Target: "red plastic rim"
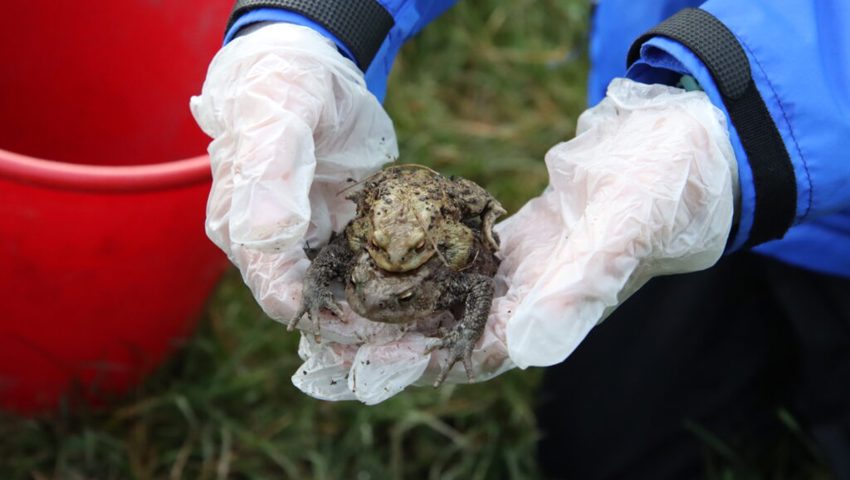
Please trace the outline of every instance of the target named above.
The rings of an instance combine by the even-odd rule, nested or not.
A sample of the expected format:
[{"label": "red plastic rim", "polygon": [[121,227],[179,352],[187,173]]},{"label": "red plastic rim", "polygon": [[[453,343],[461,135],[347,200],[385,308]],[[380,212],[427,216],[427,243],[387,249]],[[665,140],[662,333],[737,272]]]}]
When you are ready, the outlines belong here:
[{"label": "red plastic rim", "polygon": [[189,186],[210,181],[211,177],[209,159],[207,155],[157,164],[126,166],[105,166],[65,163],[34,158],[0,149],[0,177],[9,179],[18,183],[32,184],[57,189],[91,192],[120,193],[166,190]]}]

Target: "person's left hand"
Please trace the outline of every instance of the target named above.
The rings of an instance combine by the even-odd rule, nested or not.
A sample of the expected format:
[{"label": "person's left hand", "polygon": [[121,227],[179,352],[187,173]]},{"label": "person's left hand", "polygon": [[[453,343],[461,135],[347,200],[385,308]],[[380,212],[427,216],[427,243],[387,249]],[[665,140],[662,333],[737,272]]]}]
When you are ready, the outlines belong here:
[{"label": "person's left hand", "polygon": [[498,225],[503,259],[499,272],[507,289],[494,303],[491,323],[502,325],[509,358],[519,367],[554,365],[566,359],[594,326],[605,319],[613,310],[654,276],[696,271],[712,266],[724,252],[731,227],[738,183],[737,166],[724,116],[703,92],[689,92],[660,85],[648,85],[617,78],[609,86],[606,99],[580,116],[575,139],[554,146],[546,155],[550,184],[543,194],[527,203],[518,213]]}]

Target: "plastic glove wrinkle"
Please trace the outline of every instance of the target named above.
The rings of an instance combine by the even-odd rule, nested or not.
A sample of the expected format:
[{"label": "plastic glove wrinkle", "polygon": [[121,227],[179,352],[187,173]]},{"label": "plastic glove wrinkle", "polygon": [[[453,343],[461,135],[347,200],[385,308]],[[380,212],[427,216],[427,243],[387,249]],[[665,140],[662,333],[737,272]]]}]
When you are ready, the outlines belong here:
[{"label": "plastic glove wrinkle", "polygon": [[[551,252],[547,266],[507,324],[508,347],[512,360],[520,366],[557,364],[570,354],[591,328],[655,274],[693,271],[713,264],[722,252],[731,222],[735,162],[724,126],[707,98],[698,92],[686,93],[670,87],[642,85],[618,79],[610,85],[607,99],[580,116],[577,139],[551,148],[546,159],[552,185],[560,204],[560,215],[568,240]],[[538,217],[540,225],[553,219]]]}]

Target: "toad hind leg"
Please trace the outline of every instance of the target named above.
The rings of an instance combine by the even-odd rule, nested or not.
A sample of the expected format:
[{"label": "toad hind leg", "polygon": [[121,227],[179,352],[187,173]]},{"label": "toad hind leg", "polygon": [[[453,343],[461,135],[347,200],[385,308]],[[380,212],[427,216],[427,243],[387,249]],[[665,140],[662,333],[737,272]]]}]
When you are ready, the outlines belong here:
[{"label": "toad hind leg", "polygon": [[319,330],[319,313],[321,309],[327,309],[339,318],[343,317],[343,312],[334,299],[330,286],[331,281],[344,275],[350,269],[350,265],[354,255],[347,243],[344,235],[336,235],[329,244],[322,248],[305,273],[302,291],[302,300],[296,315],[287,323],[287,329],[291,331],[297,326],[302,317],[306,314],[313,324],[317,333]]},{"label": "toad hind leg", "polygon": [[434,387],[437,387],[443,382],[454,365],[459,361],[463,363],[469,382],[473,382],[472,354],[474,347],[484,330],[488,317],[494,293],[493,280],[489,277],[479,274],[462,274],[457,276],[462,280],[453,282],[457,285],[466,285],[462,294],[465,294],[464,308],[462,317],[446,336],[428,350],[429,352],[440,348],[447,349],[448,357],[434,383]]}]

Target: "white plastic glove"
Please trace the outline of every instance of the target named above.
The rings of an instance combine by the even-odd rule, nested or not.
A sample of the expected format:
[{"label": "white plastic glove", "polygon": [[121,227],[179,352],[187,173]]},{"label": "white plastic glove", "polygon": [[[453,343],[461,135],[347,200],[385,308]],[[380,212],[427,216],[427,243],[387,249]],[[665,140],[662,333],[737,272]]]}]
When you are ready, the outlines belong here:
[{"label": "white plastic glove", "polygon": [[737,187],[737,167],[724,116],[702,92],[688,92],[668,86],[641,84],[618,78],[610,84],[605,100],[579,117],[576,139],[555,146],[545,155],[551,185],[516,214],[498,226],[504,259],[499,273],[507,279],[509,290],[495,302],[493,322],[506,323],[505,331],[510,358],[520,367],[553,365],[564,360],[584,338],[589,331],[653,276],[695,271],[709,267],[721,257],[730,230]]},{"label": "white plastic glove", "polygon": [[376,98],[367,89],[361,72],[327,39],[309,28],[288,24],[271,24],[234,40],[220,50],[211,63],[201,95],[191,99],[190,106],[197,123],[213,140],[209,146],[214,181],[207,205],[206,232],[238,267],[260,305],[273,319],[288,320],[297,309],[303,273],[309,263],[303,251],[305,242],[316,247],[345,225],[354,213],[354,206],[337,193],[347,185],[347,179],[361,179],[398,155],[393,124]]},{"label": "white plastic glove", "polygon": [[[210,65],[201,96],[191,98],[190,106],[194,117],[205,133],[214,138],[209,147],[214,181],[208,204],[206,226],[209,237],[260,287],[253,275],[273,267],[278,259],[261,255],[301,250],[305,235],[310,239],[327,239],[332,231],[344,225],[353,213],[353,206],[337,194],[348,178],[361,179],[398,155],[395,134],[391,121],[376,98],[367,90],[362,74],[353,63],[343,57],[329,40],[308,28],[287,24],[272,24],[236,39],[220,50]],[[254,293],[260,298],[280,293],[259,287]]]},{"label": "white plastic glove", "polygon": [[[230,257],[266,314],[279,321],[288,322],[299,308],[303,276],[310,263],[303,250],[305,244],[317,247],[328,241],[332,231],[341,231],[354,214],[354,205],[338,193],[350,185],[349,179],[360,180],[398,156],[393,124],[378,101],[367,89],[361,72],[338,52],[331,42],[308,28],[286,24],[270,24],[238,38],[222,48],[211,64],[201,94],[190,101],[191,112],[203,130],[214,139],[209,148],[214,180],[207,207],[207,235]],[[311,322],[301,321],[298,328],[310,333],[302,336],[300,352],[306,362],[293,377],[294,384],[310,395],[329,400],[355,399],[374,404],[400,391],[422,375],[430,361],[437,371],[445,353],[424,354],[433,341],[425,335],[436,327],[436,321],[418,326],[416,331],[403,326],[371,322],[355,315],[342,300],[344,322],[330,315],[323,316],[319,333],[312,330]],[[320,332],[322,342],[314,341]]]}]

